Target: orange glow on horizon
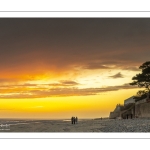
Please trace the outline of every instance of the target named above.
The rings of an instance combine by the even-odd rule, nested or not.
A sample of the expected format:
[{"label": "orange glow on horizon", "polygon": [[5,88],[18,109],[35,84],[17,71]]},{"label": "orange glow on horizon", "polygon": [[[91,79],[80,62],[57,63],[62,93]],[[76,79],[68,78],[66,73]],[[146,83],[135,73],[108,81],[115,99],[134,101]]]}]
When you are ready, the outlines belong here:
[{"label": "orange glow on horizon", "polygon": [[[4,117],[4,113],[6,118],[9,118],[9,116],[20,118],[22,117],[29,118],[32,116],[34,118],[44,118],[51,119],[51,118],[55,119],[66,118],[70,118],[70,116],[78,114],[79,118],[90,118],[103,117],[107,117],[109,116],[109,112],[113,111],[116,105],[116,104],[120,103],[123,104],[124,100],[125,99],[129,97],[137,91],[138,90],[121,90],[118,92],[111,92],[100,95],[88,96],[81,96],[61,97],[45,98],[25,99],[1,99],[0,112],[0,117]],[[43,117],[38,117],[41,116]]]}]

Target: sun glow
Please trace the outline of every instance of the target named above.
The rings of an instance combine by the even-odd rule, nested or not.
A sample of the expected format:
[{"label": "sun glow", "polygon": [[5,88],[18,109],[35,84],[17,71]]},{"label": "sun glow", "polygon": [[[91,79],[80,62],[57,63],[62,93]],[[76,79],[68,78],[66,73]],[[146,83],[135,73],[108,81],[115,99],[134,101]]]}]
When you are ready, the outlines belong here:
[{"label": "sun glow", "polygon": [[[49,119],[52,118],[60,118],[69,117],[74,114],[78,114],[79,116],[87,118],[102,117],[107,117],[110,111],[114,109],[115,105],[118,103],[123,103],[123,100],[129,97],[135,93],[135,89],[131,90],[131,89],[127,91],[122,89],[123,90],[111,91],[107,90],[107,87],[114,87],[118,85],[122,85],[129,82],[131,80],[130,77],[136,72],[131,72],[116,70],[111,71],[107,70],[102,72],[100,70],[96,70],[91,72],[90,70],[85,70],[84,74],[80,71],[82,73],[75,76],[72,80],[66,80],[63,75],[59,77],[50,77],[47,75],[38,75],[29,79],[30,78],[25,78],[20,81],[14,82],[3,82],[1,89],[0,112],[0,117],[6,116],[6,118],[10,116],[15,118],[15,117],[19,118],[23,117],[27,118],[33,116],[37,118],[44,117]],[[121,72],[124,78],[120,77],[115,79],[114,75],[119,72]],[[101,88],[107,91],[100,92]],[[68,77],[70,79],[72,78],[69,75]]]},{"label": "sun glow", "polygon": [[149,50],[149,40],[144,40],[149,38],[149,18],[140,18],[116,18],[112,19],[108,18],[0,18],[0,38],[1,39],[0,50],[0,117],[5,118],[23,118],[67,118],[77,114],[79,118],[109,117],[109,112],[113,110],[117,103],[123,103],[124,99],[136,94],[138,88],[129,85],[134,75],[140,72],[138,68],[145,60],[149,60],[150,51]]}]

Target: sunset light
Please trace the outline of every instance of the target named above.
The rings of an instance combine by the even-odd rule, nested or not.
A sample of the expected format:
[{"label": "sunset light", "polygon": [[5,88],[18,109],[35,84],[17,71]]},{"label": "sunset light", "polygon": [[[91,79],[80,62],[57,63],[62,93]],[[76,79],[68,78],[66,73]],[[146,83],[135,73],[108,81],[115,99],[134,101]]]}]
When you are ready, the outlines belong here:
[{"label": "sunset light", "polygon": [[0,71],[0,118],[16,118],[49,119],[62,119],[71,118],[72,115],[76,115],[80,118],[93,118],[108,117],[111,110],[115,108],[116,104],[123,104],[125,99],[134,95],[139,89],[138,87],[129,85],[134,75],[140,72],[139,66],[144,62],[148,60],[150,55],[149,31],[150,20],[145,18],[141,19],[113,18],[73,18],[29,18],[0,18]]}]

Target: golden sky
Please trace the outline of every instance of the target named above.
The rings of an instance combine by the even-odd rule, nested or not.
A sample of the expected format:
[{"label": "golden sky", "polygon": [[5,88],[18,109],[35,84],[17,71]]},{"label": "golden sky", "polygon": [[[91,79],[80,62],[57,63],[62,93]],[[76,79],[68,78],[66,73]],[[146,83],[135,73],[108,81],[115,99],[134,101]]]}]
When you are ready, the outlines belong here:
[{"label": "golden sky", "polygon": [[110,112],[113,111],[117,104],[123,104],[124,100],[136,94],[139,89],[129,85],[133,76],[141,71],[137,68],[143,63],[149,60],[150,53],[149,48],[150,48],[149,39],[150,32],[149,28],[150,24],[150,19],[146,18],[123,18],[89,18],[91,19],[85,18],[67,18],[37,18],[39,19],[31,18],[1,18],[0,21],[0,76],[0,118],[24,118],[53,119],[70,118],[73,116],[77,116],[80,118],[91,118],[108,117]]}]

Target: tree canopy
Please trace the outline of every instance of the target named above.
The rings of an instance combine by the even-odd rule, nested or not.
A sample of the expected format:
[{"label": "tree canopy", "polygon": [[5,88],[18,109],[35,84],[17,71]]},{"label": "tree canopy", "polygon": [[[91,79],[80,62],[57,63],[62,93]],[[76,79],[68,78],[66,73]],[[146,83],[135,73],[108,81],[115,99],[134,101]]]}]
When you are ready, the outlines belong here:
[{"label": "tree canopy", "polygon": [[138,68],[142,70],[142,73],[137,74],[132,78],[133,82],[129,84],[132,85],[136,85],[141,88],[146,88],[143,90],[138,91],[136,97],[135,95],[135,99],[139,99],[144,98],[147,94],[148,92],[150,95],[150,61],[148,61],[144,63]]}]

